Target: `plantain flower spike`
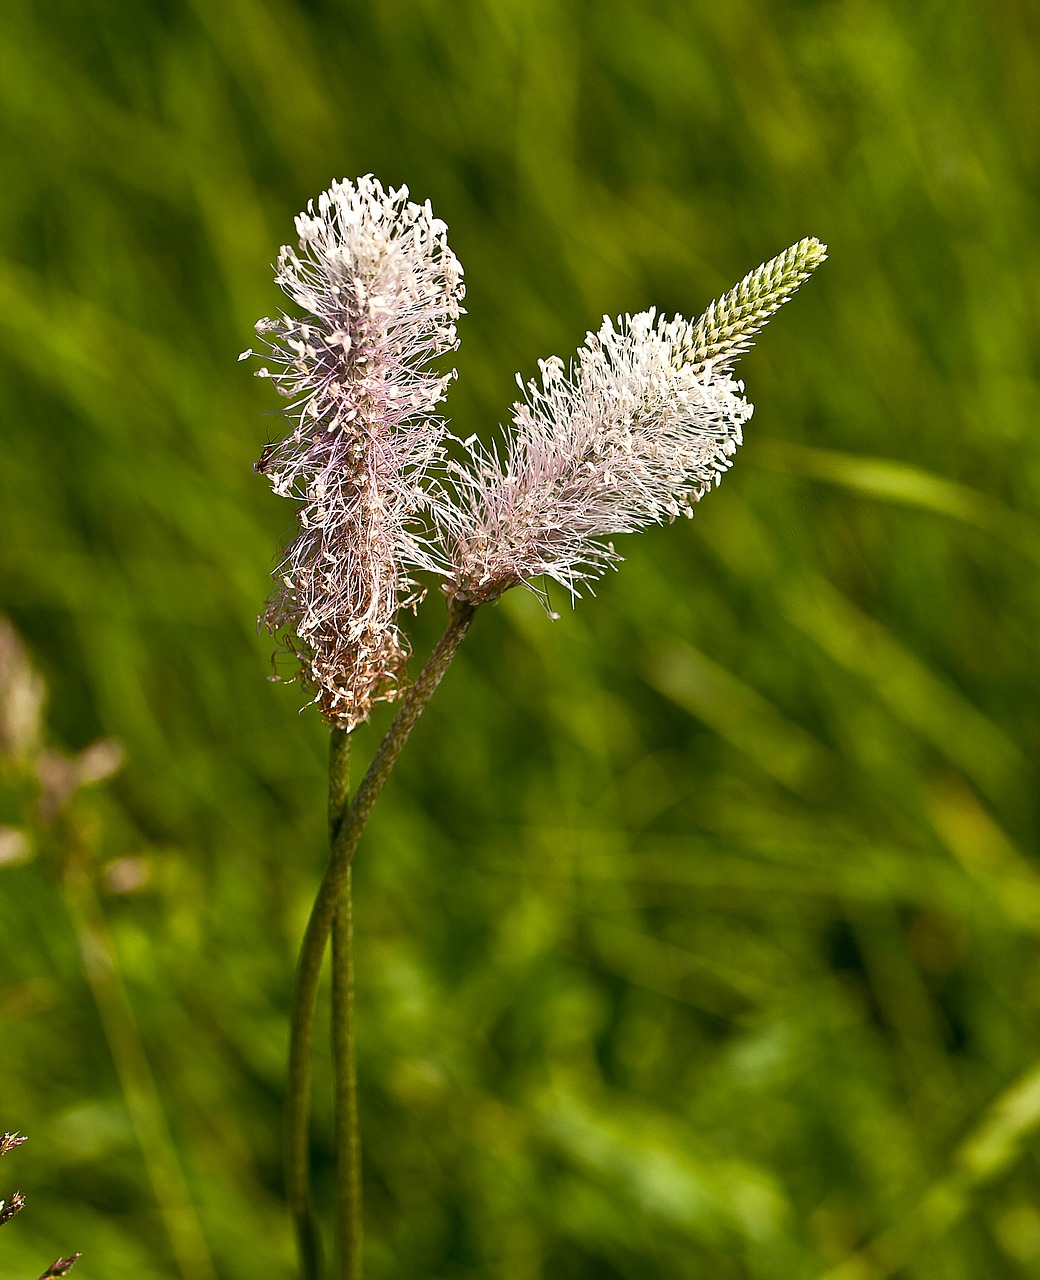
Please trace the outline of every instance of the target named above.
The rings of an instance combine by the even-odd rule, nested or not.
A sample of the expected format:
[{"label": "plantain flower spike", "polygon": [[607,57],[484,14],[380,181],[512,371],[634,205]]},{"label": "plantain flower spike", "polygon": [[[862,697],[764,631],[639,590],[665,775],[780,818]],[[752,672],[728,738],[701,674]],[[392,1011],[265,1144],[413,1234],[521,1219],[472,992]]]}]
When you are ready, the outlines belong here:
[{"label": "plantain flower spike", "polygon": [[557,581],[575,598],[583,587],[621,559],[610,538],[693,513],[693,504],[718,483],[730,464],[753,408],[729,370],[760,329],[826,257],[826,247],[815,239],[805,239],[754,271],[695,320],[659,317],[654,310],[603,322],[597,333],[589,333],[569,368],[556,356],[539,362],[540,377],[525,384],[516,376],[524,397],[512,406],[512,430],[502,445],[486,448],[474,439],[466,441],[467,461],[449,465],[453,498],[437,509],[450,567],[446,590],[450,598],[476,603],[494,600],[510,587],[540,578]]},{"label": "plantain flower spike", "polygon": [[255,325],[273,366],[258,369],[289,402],[290,433],[266,447],[256,465],[277,494],[297,501],[297,527],[275,576],[276,587],[260,619],[298,661],[295,672],[329,721],[348,730],[366,718],[374,701],[394,699],[400,690],[408,649],[395,620],[400,609],[421,598],[411,572],[438,568],[439,560],[428,535],[430,497],[426,478],[442,457],[447,426],[434,412],[456,372],[431,369],[431,362],[458,346],[456,325],[464,293],[461,266],[447,244],[447,229],[429,207],[409,201],[407,188],[385,190],[373,176],[335,183],[295,219],[300,249],[281,248],[275,280],[305,317],[282,313]]}]

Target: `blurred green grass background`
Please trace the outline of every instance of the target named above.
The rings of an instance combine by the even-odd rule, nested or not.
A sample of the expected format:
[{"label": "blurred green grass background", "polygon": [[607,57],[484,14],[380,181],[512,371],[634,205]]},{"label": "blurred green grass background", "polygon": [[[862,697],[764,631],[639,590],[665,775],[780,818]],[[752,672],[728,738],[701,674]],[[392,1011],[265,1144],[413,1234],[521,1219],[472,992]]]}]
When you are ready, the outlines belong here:
[{"label": "blurred green grass background", "polygon": [[[568,355],[603,314],[656,306],[693,315],[755,265],[807,233],[829,242],[832,257],[739,366],[757,410],[733,471],[692,521],[625,540],[622,571],[555,624],[520,591],[483,615],[416,733],[367,833],[355,871],[369,1276],[454,1279],[969,1280],[1040,1276],[1040,900],[1036,808],[1040,521],[1037,14],[1036,6],[810,0],[640,4],[622,0],[155,0],[6,0],[0,23],[0,415],[0,601],[50,684],[50,740],[68,751],[113,736],[127,755],[119,777],[81,802],[94,861],[73,890],[59,882],[60,838],[33,860],[0,868],[0,1125],[32,1137],[0,1166],[4,1194],[20,1184],[31,1204],[0,1236],[0,1278],[33,1276],[59,1251],[82,1250],[81,1280],[211,1275],[174,1255],[196,1217],[221,1280],[294,1274],[278,1161],[291,967],[322,862],[325,732],[296,689],[266,683],[270,645],[254,624],[290,513],[250,471],[279,407],[234,359],[279,299],[268,269],[298,210],[334,178],[370,172],[433,202],[467,271],[468,301],[449,412],[460,435],[491,432],[539,356]],[[326,1208],[333,1190],[328,1071],[319,1058],[315,1179]],[[141,1141],[140,1116],[160,1134],[159,1099],[194,1209],[180,1199],[164,1144]],[[412,628],[417,659],[437,635],[444,611],[431,597]],[[356,734],[363,764],[388,718]],[[9,776],[5,819],[30,810]],[[131,1007],[148,1071],[125,1026]]]}]

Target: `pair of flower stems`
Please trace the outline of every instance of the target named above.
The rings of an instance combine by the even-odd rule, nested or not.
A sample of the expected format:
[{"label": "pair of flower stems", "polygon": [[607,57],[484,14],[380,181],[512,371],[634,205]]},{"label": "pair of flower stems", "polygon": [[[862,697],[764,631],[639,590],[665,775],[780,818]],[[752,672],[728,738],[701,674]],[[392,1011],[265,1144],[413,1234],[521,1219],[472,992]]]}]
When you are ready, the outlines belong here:
[{"label": "pair of flower stems", "polygon": [[[356,1076],[353,1065],[350,863],[371,808],[419,715],[467,631],[478,603],[495,600],[511,587],[541,579],[555,582],[573,597],[620,559],[611,539],[689,513],[728,468],[753,408],[731,368],[753,338],[827,255],[817,239],[805,238],[752,272],[694,321],[650,311],[603,322],[568,365],[556,357],[539,362],[540,377],[524,384],[501,447],[457,439],[463,461],[449,458],[447,424],[434,413],[454,375],[430,372],[429,363],[457,347],[463,273],[432,210],[368,176],[335,184],[297,218],[300,251],[282,248],[276,280],[307,317],[279,316],[256,325],[274,369],[259,369],[290,401],[291,434],[266,446],[257,465],[279,495],[297,499],[298,529],[285,552],[263,620],[300,659],[302,677],[333,727],[330,758],[329,861],[302,944],[293,1009],[287,1124],[287,1189],[299,1239],[303,1280],[319,1280],[323,1266],[309,1183],[309,1123],[313,1022],[326,946],[333,939],[333,1030],[339,1187],[339,1280],[359,1280],[361,1272],[360,1183]],[[366,719],[373,703],[398,692],[407,645],[395,618],[417,595],[412,572],[441,575],[449,599],[450,623],[393,722],[352,801],[348,804],[348,730]]]},{"label": "pair of flower stems", "polygon": [[314,1018],[326,947],[332,938],[332,1028],[338,1192],[336,1280],[360,1280],[362,1273],[362,1206],[361,1163],[353,1005],[354,983],[352,940],[351,862],[362,832],[376,800],[414,726],[469,629],[478,606],[458,600],[452,604],[448,626],[417,679],[404,695],[400,708],[354,796],[349,802],[349,732],[333,727],[330,734],[328,819],[329,861],[308,922],[298,962],[292,1012],[285,1141],[286,1191],[295,1225],[302,1280],[321,1280],[324,1268],[320,1229],[311,1199],[309,1127]]}]

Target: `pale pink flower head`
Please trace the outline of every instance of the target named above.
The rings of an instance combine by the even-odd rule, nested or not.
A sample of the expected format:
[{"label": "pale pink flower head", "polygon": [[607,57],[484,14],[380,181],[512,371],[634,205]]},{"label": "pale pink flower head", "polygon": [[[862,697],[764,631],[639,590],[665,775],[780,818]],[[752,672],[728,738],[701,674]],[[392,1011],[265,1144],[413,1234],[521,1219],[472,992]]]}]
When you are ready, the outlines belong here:
[{"label": "pale pink flower head", "polygon": [[525,394],[512,408],[512,429],[502,445],[489,450],[474,440],[466,442],[468,460],[450,467],[454,501],[437,509],[450,566],[448,596],[475,604],[495,599],[510,587],[542,578],[557,581],[573,597],[619,559],[611,537],[687,515],[728,469],[753,408],[728,370],[757,332],[825,256],[824,245],[806,239],[757,269],[695,321],[659,318],[653,310],[604,322],[597,333],[590,333],[569,367],[556,357],[539,362],[540,378],[519,385]]},{"label": "pale pink flower head", "polygon": [[273,367],[259,369],[289,401],[290,434],[265,448],[257,465],[279,495],[296,499],[298,528],[275,575],[277,586],[261,619],[299,660],[298,674],[330,721],[348,729],[366,718],[373,701],[397,696],[408,647],[395,621],[399,609],[419,598],[410,573],[438,566],[423,524],[429,504],[425,479],[440,458],[447,427],[434,413],[455,373],[431,368],[432,361],[457,347],[456,323],[464,294],[461,266],[447,244],[447,227],[425,206],[409,201],[407,188],[386,191],[372,176],[336,183],[296,219],[300,251],[282,247],[275,280],[306,316],[283,314],[256,324]]},{"label": "pale pink flower head", "polygon": [[555,580],[573,596],[619,558],[609,538],[677,517],[718,480],[741,441],[741,427],[753,411],[733,379],[676,366],[677,335],[686,335],[687,322],[658,319],[652,311],[614,321],[606,319],[598,332],[588,334],[569,370],[558,357],[540,362],[540,377],[526,384],[524,398],[513,405],[512,430],[500,453],[469,442],[469,463],[454,472],[457,506],[445,522],[453,567],[452,595],[475,602],[493,599],[515,584],[542,577]]}]

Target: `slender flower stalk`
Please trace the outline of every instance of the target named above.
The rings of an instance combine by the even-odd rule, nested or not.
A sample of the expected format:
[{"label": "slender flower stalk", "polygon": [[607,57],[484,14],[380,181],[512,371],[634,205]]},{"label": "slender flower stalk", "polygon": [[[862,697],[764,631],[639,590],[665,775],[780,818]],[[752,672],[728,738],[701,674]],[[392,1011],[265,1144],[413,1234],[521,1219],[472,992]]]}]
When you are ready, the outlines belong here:
[{"label": "slender flower stalk", "polygon": [[361,1148],[354,1006],[355,972],[353,954],[353,899],[352,870],[348,865],[333,924],[332,943],[332,1039],[335,1099],[335,1121],[338,1187],[337,1256],[338,1275],[344,1280],[360,1280],[362,1275],[363,1197],[361,1166]]},{"label": "slender flower stalk", "polygon": [[[363,1231],[360,1126],[359,1117],[354,1006],[352,870],[348,865],[333,925],[332,1000],[332,1039],[338,1186],[338,1243],[336,1263],[342,1280],[361,1280]],[[350,738],[346,732],[333,727],[330,736],[329,777],[329,841],[331,850],[348,806]]]},{"label": "slender flower stalk", "polygon": [[453,606],[448,626],[413,685],[405,693],[402,704],[337,830],[329,861],[310,916],[299,956],[293,1000],[286,1123],[287,1139],[286,1174],[289,1199],[295,1221],[305,1280],[311,1280],[320,1275],[320,1256],[316,1248],[309,1188],[308,1145],[313,1022],[324,957],[354,852],[373,806],[411,732],[468,631],[477,607],[460,601]]},{"label": "slender flower stalk", "polygon": [[[360,1135],[357,1122],[356,1069],[354,1058],[351,887],[349,871],[334,929],[334,955],[332,1021],[332,1042],[340,1201],[338,1225],[340,1238],[339,1263],[343,1275],[350,1277],[349,1265],[360,1266],[361,1217],[360,1194]],[[317,1277],[323,1270],[321,1235],[310,1201],[308,1134],[306,1128],[299,1132],[288,1122],[286,1140],[289,1195],[304,1276]],[[350,733],[333,726],[330,731],[329,746],[327,825],[330,850],[347,808],[349,796]],[[344,1176],[345,1152],[349,1152],[358,1165],[356,1176]],[[309,1067],[311,1052],[309,1034],[302,1046],[305,1065]]]}]

